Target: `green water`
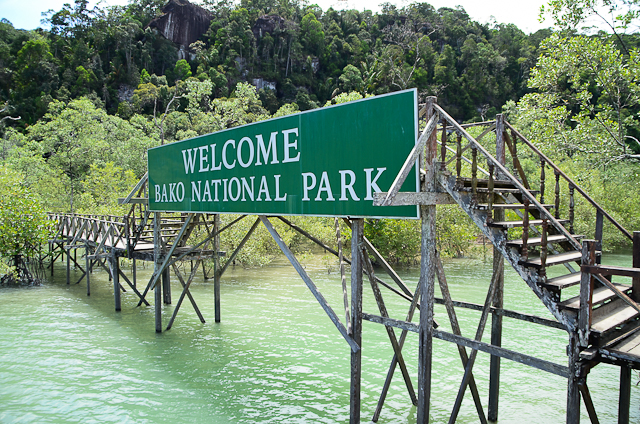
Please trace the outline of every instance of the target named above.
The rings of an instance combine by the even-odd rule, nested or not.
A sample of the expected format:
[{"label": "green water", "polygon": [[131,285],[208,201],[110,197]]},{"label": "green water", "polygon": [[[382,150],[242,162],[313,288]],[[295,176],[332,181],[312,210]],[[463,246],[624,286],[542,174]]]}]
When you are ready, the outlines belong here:
[{"label": "green water", "polygon": [[[153,307],[136,308],[136,296],[129,290],[122,295],[122,312],[114,312],[111,284],[103,271],[93,273],[91,296],[87,297],[84,283],[67,286],[62,265],[56,265],[56,277],[41,287],[0,289],[0,423],[323,423],[348,422],[349,398],[349,348],[292,267],[283,261],[261,269],[229,268],[222,281],[222,323],[214,324],[213,283],[196,277],[191,290],[208,323],[202,325],[186,299],[172,330],[155,334]],[[566,380],[522,365],[503,360],[499,423],[560,423],[565,421]],[[383,327],[365,321],[363,335],[362,416],[365,423],[371,418],[393,353]],[[505,318],[503,346],[566,365],[566,333]],[[431,410],[431,423],[447,422],[463,373],[456,347],[436,339]],[[491,265],[480,260],[450,260],[444,264],[454,299],[483,303],[489,283]],[[588,382],[601,422],[616,422],[619,369],[601,364],[590,373]],[[400,374],[396,375],[379,423],[415,423],[416,408],[412,407]],[[511,269],[506,270],[505,307],[549,317],[544,307]],[[342,310],[340,279],[335,270],[329,273],[318,257],[307,260],[307,270],[336,311]],[[489,356],[480,352],[474,371],[485,408],[487,403]],[[410,334],[403,352],[416,385],[417,334]],[[384,291],[391,317],[405,319],[409,303]],[[473,338],[480,314],[458,309],[464,336]],[[458,419],[459,424],[479,422],[468,392]],[[632,422],[640,422],[640,387],[632,387]],[[164,305],[163,322],[166,326],[180,294],[176,278],[172,279],[174,305]],[[365,287],[365,312],[378,314],[369,285]],[[399,273],[412,287],[418,282],[417,270],[404,270]],[[436,318],[444,329],[450,329],[444,308],[437,306]],[[138,270],[139,284],[150,276],[150,268]],[[583,408],[583,422],[589,422]]]}]

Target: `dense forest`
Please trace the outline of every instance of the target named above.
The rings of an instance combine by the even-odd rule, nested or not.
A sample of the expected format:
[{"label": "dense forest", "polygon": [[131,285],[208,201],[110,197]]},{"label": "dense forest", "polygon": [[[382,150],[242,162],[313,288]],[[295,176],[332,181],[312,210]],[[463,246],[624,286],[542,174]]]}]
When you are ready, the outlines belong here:
[{"label": "dense forest", "polygon": [[[271,89],[258,87],[263,106],[273,114],[282,104],[295,103],[302,110],[320,106],[340,92],[358,91],[363,94],[379,94],[416,86],[422,95],[436,95],[457,119],[468,120],[495,115],[506,101],[519,99],[527,90],[528,71],[535,63],[540,42],[551,34],[550,29],[527,35],[513,25],[486,26],[473,21],[463,9],[442,8],[437,10],[427,3],[415,3],[401,9],[386,3],[381,12],[349,10],[322,10],[317,6],[294,1],[260,0],[242,0],[239,5],[224,0],[203,8],[187,7],[186,0],[173,0],[165,7],[165,0],[134,0],[127,6],[87,9],[88,0],[77,0],[73,6],[68,4],[58,11],[48,11],[44,20],[50,30],[24,31],[14,29],[10,22],[0,21],[0,99],[10,102],[13,112],[23,118],[13,125],[23,126],[32,125],[42,118],[53,100],[65,102],[83,96],[91,99],[110,114],[127,119],[134,113],[150,114],[153,106],[148,101],[149,91],[166,88],[155,106],[164,111],[176,84],[189,78],[211,82],[215,97],[227,97],[239,82],[258,79],[270,83]],[[189,46],[179,45],[164,37],[153,20],[163,14],[165,10],[184,9],[179,16],[189,20],[199,13],[211,20],[208,28]],[[135,89],[146,92],[134,97]]]},{"label": "dense forest", "polygon": [[[487,120],[502,112],[545,152],[567,168],[612,214],[631,230],[640,228],[637,200],[640,196],[640,133],[637,120],[640,109],[640,59],[636,29],[640,0],[551,0],[545,12],[555,27],[527,34],[511,24],[479,24],[460,7],[437,9],[423,1],[399,8],[386,2],[380,12],[322,9],[303,0],[276,0],[206,1],[200,7],[181,0],[133,0],[126,6],[88,8],[88,0],[79,0],[43,14],[46,29],[18,30],[7,20],[0,20],[0,175],[13,190],[26,190],[45,211],[123,213],[115,203],[146,171],[146,148],[230,127],[331,104],[416,87],[421,99],[437,95],[439,103],[459,122]],[[392,258],[410,263],[419,246],[413,222],[369,222],[369,235],[383,239]],[[455,208],[449,208],[440,217],[442,252],[458,256],[469,251],[476,232]],[[166,16],[173,13],[198,23],[176,32],[167,31]],[[600,17],[607,32],[581,28],[588,17]],[[331,237],[330,226],[314,223],[314,229]],[[597,6],[609,6],[611,15],[601,15]],[[2,197],[11,198],[11,190],[5,188]]]}]

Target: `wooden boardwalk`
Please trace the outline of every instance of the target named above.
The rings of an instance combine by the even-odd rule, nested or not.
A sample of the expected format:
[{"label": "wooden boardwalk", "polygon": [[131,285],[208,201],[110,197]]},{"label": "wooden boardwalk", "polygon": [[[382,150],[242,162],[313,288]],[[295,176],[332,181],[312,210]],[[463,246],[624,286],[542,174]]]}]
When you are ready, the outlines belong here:
[{"label": "wooden boardwalk", "polygon": [[[464,371],[449,421],[456,422],[465,393],[471,393],[480,423],[498,420],[501,359],[515,361],[567,379],[567,424],[580,422],[580,406],[583,402],[592,423],[599,423],[587,382],[589,371],[602,362],[620,367],[619,424],[629,424],[631,371],[640,367],[640,232],[630,233],[557,166],[499,114],[497,120],[461,126],[430,98],[422,112],[426,122],[418,141],[388,192],[374,194],[376,206],[420,205],[422,245],[420,279],[415,290],[410,289],[364,235],[364,219],[335,218],[336,246],[328,246],[284,217],[259,216],[223,266],[219,264],[219,234],[247,216],[241,216],[221,229],[219,215],[150,213],[146,207],[146,176],[121,203],[133,205],[129,215],[121,217],[50,214],[58,224],[58,234],[51,242],[55,260],[62,255],[80,267],[71,250],[84,247],[87,271],[97,264],[109,270],[114,282],[114,294],[118,311],[121,275],[145,304],[148,291],[153,291],[156,311],[156,331],[162,331],[161,304],[170,302],[169,269],[179,278],[183,290],[167,330],[171,325],[186,295],[204,323],[204,319],[188,289],[200,264],[207,278],[206,260],[213,263],[215,322],[220,322],[220,278],[260,223],[264,225],[351,349],[350,423],[360,423],[362,320],[384,325],[394,353],[372,421],[378,421],[395,371],[399,367],[412,403],[417,406],[417,423],[429,423],[434,337],[456,344]],[[436,211],[440,204],[457,204],[493,245],[493,273],[484,303],[463,302],[452,299],[436,245]],[[345,304],[332,308],[272,225],[276,218],[339,258]],[[502,348],[504,318],[564,330],[568,334],[567,365],[531,356],[524,344],[514,350]],[[512,267],[552,315],[552,319],[504,309],[504,263]],[[602,252],[607,250],[605,228],[616,230],[633,242],[633,267],[602,266]],[[154,273],[141,294],[119,268],[119,257],[154,262]],[[485,409],[473,372],[478,352],[490,353],[489,407]],[[419,334],[418,380],[414,386],[401,351],[408,333]],[[381,288],[408,301],[410,305],[405,320],[391,319],[387,313]],[[473,338],[464,337],[456,312],[458,308],[477,310],[482,314]],[[574,225],[577,201],[592,208],[595,221],[589,234],[576,234]],[[398,191],[418,160],[422,177],[420,192],[404,193]],[[376,314],[363,311],[363,276],[367,276],[378,310]],[[452,332],[441,330],[434,319],[434,304],[445,305]],[[344,255],[340,225],[346,225],[352,230],[350,260]],[[522,154],[538,163],[539,177],[525,172],[519,159]],[[189,276],[182,276],[175,263],[190,259],[197,263]],[[351,266],[350,300],[346,279],[346,264]],[[566,295],[568,287],[579,287],[579,296]],[[549,269],[562,270],[559,277],[547,277]],[[481,127],[477,138],[469,133],[471,127]],[[631,277],[631,283],[612,280],[621,277]],[[381,266],[383,273],[373,267],[371,257]],[[435,297],[436,280],[443,297]],[[490,332],[490,341],[482,341],[485,332]],[[419,309],[419,322],[411,322]]]}]

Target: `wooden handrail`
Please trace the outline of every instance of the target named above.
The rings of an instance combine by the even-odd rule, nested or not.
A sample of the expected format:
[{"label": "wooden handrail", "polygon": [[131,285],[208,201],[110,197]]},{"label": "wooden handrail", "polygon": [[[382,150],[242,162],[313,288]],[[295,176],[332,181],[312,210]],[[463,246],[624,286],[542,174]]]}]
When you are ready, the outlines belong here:
[{"label": "wooden handrail", "polygon": [[555,172],[571,185],[590,203],[599,211],[617,228],[627,237],[631,240],[633,239],[632,235],[619,223],[609,214],[593,199],[557,166],[545,155],[509,123],[505,121],[505,125],[511,129],[514,134],[515,134],[537,154],[542,159],[550,166],[554,169]]},{"label": "wooden handrail", "polygon": [[529,199],[531,205],[537,208],[542,214],[546,216],[548,220],[560,234],[564,235],[574,248],[575,250],[579,250],[583,247],[566,228],[558,222],[558,220],[531,194],[515,176],[513,176],[509,170],[495,158],[445,111],[439,105],[435,104],[433,106],[440,114],[444,118],[471,143],[475,145],[480,152],[484,155],[487,161],[493,163],[497,170],[498,170],[511,181],[511,182],[523,195]]}]

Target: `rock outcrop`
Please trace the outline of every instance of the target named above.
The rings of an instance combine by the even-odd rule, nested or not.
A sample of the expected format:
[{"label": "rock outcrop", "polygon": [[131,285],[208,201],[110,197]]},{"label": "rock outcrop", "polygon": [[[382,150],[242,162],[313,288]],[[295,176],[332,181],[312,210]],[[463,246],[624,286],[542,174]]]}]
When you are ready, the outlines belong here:
[{"label": "rock outcrop", "polygon": [[186,0],[171,0],[162,8],[163,14],[150,22],[149,27],[157,29],[164,37],[180,46],[181,53],[187,52],[189,46],[200,38],[208,29],[213,17],[211,13],[207,10]]}]

